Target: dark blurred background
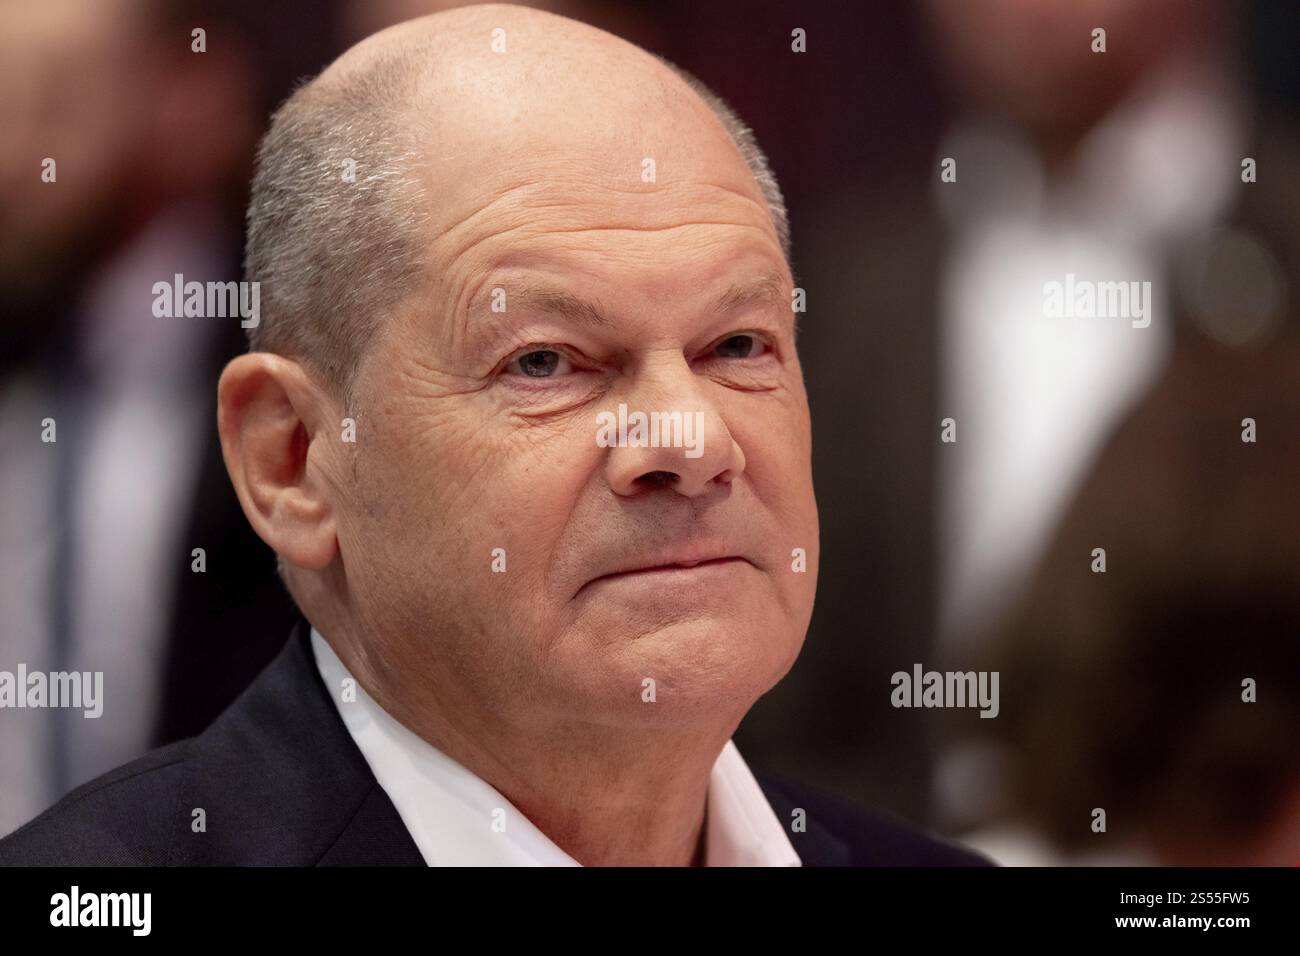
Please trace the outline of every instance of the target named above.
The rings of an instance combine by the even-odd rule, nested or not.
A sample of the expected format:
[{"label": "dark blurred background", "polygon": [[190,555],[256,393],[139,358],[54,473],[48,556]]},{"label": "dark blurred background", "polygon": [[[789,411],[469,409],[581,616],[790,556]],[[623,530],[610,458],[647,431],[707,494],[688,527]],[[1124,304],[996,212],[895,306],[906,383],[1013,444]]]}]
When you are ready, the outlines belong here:
[{"label": "dark blurred background", "polygon": [[[799,341],[812,408],[822,551],[817,607],[804,652],[789,677],[756,705],[735,739],[749,762],[971,841],[1005,862],[1292,862],[1300,857],[1300,773],[1289,737],[1300,710],[1297,694],[1300,378],[1294,356],[1300,283],[1300,5],[1288,0],[925,0],[883,3],[585,2],[536,4],[614,32],[696,73],[751,123],[785,192],[793,227],[795,283],[808,291]],[[293,615],[268,551],[247,528],[223,469],[215,429],[215,383],[222,364],[245,346],[237,319],[155,319],[152,284],[178,273],[208,281],[240,278],[242,215],[256,142],[274,105],[354,42],[388,24],[454,5],[405,0],[0,0],[0,669],[104,670],[112,709],[102,721],[0,710],[0,833],[8,832],[77,784],[158,744],[199,732],[278,650]],[[889,675],[917,664],[1002,672],[1000,718],[891,707]],[[1045,317],[1042,286],[1070,274],[1099,281],[1150,281],[1152,323]],[[1220,681],[1183,680],[1163,666],[1182,647]],[[1111,546],[1106,575],[1089,571],[1091,548]],[[1259,702],[1240,702],[1241,678],[1259,678]],[[1111,808],[1105,835],[1089,827],[1096,806]],[[40,441],[44,418],[57,420],[58,442]],[[1257,441],[1241,441],[1245,417],[1258,420]],[[958,440],[940,440],[948,417]]]}]

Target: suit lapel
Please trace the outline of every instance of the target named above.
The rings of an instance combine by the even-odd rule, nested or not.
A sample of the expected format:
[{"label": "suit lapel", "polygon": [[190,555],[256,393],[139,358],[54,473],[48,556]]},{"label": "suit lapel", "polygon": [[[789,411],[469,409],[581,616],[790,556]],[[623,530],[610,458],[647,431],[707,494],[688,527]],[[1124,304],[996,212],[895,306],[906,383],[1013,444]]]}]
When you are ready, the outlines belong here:
[{"label": "suit lapel", "polygon": [[[425,864],[390,800],[379,785],[347,731],[318,674],[310,648],[308,623],[300,621],[282,652],[226,712],[208,730],[194,740],[186,765],[170,862],[191,865],[254,865]],[[199,809],[205,826],[195,832]]]},{"label": "suit lapel", "polygon": [[[819,821],[816,814],[806,812],[803,817],[805,828],[802,832],[790,832],[788,835],[795,850],[804,866],[850,866],[852,857],[850,847]],[[807,809],[780,781],[763,774],[756,773],[755,777],[778,818],[784,823],[793,819],[795,809]]]}]

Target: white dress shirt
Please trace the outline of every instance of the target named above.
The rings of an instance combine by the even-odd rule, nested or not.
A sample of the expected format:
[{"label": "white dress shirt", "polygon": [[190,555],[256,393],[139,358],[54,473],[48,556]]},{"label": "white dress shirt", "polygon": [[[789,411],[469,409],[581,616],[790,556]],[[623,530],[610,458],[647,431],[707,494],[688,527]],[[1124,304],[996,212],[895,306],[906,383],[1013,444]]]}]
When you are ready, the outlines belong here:
[{"label": "white dress shirt", "polygon": [[[343,701],[344,682],[352,676],[322,636],[313,627],[311,643],[317,667],[347,729],[379,783],[390,798],[425,861],[432,866],[579,866],[578,862],[562,850],[493,787],[395,720],[354,679],[355,700]],[[783,827],[735,745],[730,739],[715,762],[710,779],[706,820],[706,866],[798,866],[802,865]]]}]

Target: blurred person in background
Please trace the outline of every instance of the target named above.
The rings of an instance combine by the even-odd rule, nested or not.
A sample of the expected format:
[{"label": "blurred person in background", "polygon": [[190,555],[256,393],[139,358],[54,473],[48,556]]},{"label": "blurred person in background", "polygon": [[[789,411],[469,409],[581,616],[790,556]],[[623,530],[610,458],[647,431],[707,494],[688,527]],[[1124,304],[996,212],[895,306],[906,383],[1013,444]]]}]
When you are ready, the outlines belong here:
[{"label": "blurred person in background", "polygon": [[[1241,350],[1264,350],[1297,321],[1296,293],[1300,288],[1300,147],[1292,114],[1270,111],[1250,73],[1269,68],[1250,46],[1250,22],[1266,21],[1272,5],[1186,3],[1181,0],[1098,0],[1088,3],[982,0],[954,5],[933,1],[926,6],[942,65],[966,108],[937,151],[958,161],[958,182],[933,185],[946,238],[940,288],[937,362],[942,413],[958,420],[961,437],[938,458],[936,506],[940,551],[937,635],[944,642],[973,640],[994,627],[1046,546],[1049,534],[1110,430],[1134,409],[1178,352],[1213,342]],[[1048,317],[1044,307],[1044,286],[1071,276],[1090,282],[1149,282],[1145,317]],[[937,782],[940,806],[955,818],[980,800],[978,756],[955,751],[944,756]]]},{"label": "blurred person in background", "polygon": [[[954,722],[953,731],[983,732],[987,752],[998,754],[1000,796],[981,829],[965,838],[1003,864],[1105,863],[1219,866],[1293,866],[1300,856],[1300,643],[1300,342],[1253,355],[1212,345],[1179,356],[1151,396],[1114,434],[1062,521],[1026,592],[995,637],[976,652],[975,668],[1000,671],[1003,705],[998,719]],[[1105,548],[1106,573],[1092,570],[1094,548]],[[1093,830],[1095,810],[1105,810],[1105,833]]]},{"label": "blurred person in background", "polygon": [[[940,461],[940,529],[944,546],[941,633],[972,634],[1014,591],[1014,581],[1039,555],[1050,528],[1107,431],[1142,399],[1176,348],[1206,339],[1241,348],[1262,348],[1284,325],[1288,287],[1296,276],[1296,154],[1293,130],[1284,152],[1270,121],[1260,121],[1242,61],[1242,6],[1165,0],[1095,0],[1083,3],[982,0],[956,4],[926,3],[942,65],[966,107],[938,150],[957,162],[958,179],[934,190],[950,238],[942,276],[939,360],[944,408],[960,420],[961,438]],[[1151,282],[1145,317],[1046,317],[1043,286],[1072,274],[1082,281]],[[1242,182],[1246,156],[1267,172],[1257,182]],[[1285,189],[1292,193],[1288,204],[1272,205]]]},{"label": "blurred person in background", "polygon": [[[79,711],[6,708],[0,711],[0,829],[4,834],[78,784],[156,745],[200,731],[272,656],[279,641],[264,640],[250,621],[291,620],[291,607],[275,575],[273,556],[246,526],[224,473],[215,425],[215,381],[225,361],[244,346],[240,318],[155,317],[153,285],[177,275],[203,282],[239,278],[241,205],[259,124],[259,91],[241,35],[212,3],[46,0],[3,3],[0,45],[0,245],[0,446],[0,670],[103,672],[104,714],[88,720]],[[41,440],[46,418],[55,420],[54,442]],[[194,50],[194,28],[206,29],[204,51]],[[193,571],[196,547],[204,549],[206,571]]]},{"label": "blurred person in background", "polygon": [[[818,498],[841,519],[826,529],[818,614],[830,620],[864,619],[857,658],[833,662],[846,695],[877,686],[936,648],[979,639],[1009,606],[1107,433],[1138,405],[1176,353],[1211,341],[1232,349],[1264,350],[1297,321],[1300,257],[1300,166],[1292,106],[1277,110],[1260,92],[1294,61],[1268,58],[1246,41],[1262,30],[1285,35],[1286,17],[1270,4],[1189,4],[1176,0],[971,0],[957,4],[933,0],[917,7],[955,110],[924,158],[901,164],[808,216],[814,227],[799,261],[811,315],[805,340],[810,399],[819,423]],[[1093,282],[1150,282],[1149,324],[1141,328],[1128,318],[1051,318],[1045,306],[1044,285],[1072,276]],[[954,750],[941,759],[935,777],[936,810],[949,825],[981,812],[982,755]],[[1256,160],[1256,181],[1243,183],[1243,159]],[[1096,28],[1105,29],[1105,52],[1093,52]],[[955,422],[955,442],[942,441],[947,418]],[[942,181],[947,158],[956,179]],[[901,710],[895,725],[918,718]],[[835,466],[848,455],[857,470]]]}]

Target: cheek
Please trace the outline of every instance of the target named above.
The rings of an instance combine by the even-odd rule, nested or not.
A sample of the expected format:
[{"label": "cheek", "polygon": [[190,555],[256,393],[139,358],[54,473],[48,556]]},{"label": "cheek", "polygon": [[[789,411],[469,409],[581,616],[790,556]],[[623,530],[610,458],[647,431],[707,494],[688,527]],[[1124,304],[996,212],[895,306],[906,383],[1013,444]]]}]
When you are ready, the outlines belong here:
[{"label": "cheek", "polygon": [[789,526],[807,522],[810,511],[815,522],[815,513],[811,475],[811,436],[807,408],[798,395],[785,400],[751,408],[735,409],[728,415],[727,425],[746,458],[745,471],[750,483],[761,500]]},{"label": "cheek", "polygon": [[745,453],[748,481],[771,526],[766,537],[765,550],[784,604],[796,615],[803,615],[804,605],[810,605],[815,590],[819,563],[819,523],[811,470],[811,441],[806,406],[797,400],[788,404],[754,413],[743,419],[743,427],[733,428],[733,435]]},{"label": "cheek", "polygon": [[485,513],[478,519],[499,537],[508,555],[512,590],[536,605],[568,597],[556,583],[556,571],[574,544],[576,530],[588,526],[583,517],[591,499],[591,484],[596,477],[599,450],[585,428],[580,434],[568,429],[547,435],[531,434],[524,440],[513,444],[513,452],[500,463],[482,505]]},{"label": "cheek", "polygon": [[592,478],[598,452],[590,428],[523,426],[504,416],[477,413],[473,416],[474,427],[464,427],[445,416],[422,422],[415,432],[421,437],[394,448],[400,475],[393,484],[405,488],[411,502],[391,514],[384,533],[403,538],[416,534],[413,546],[436,550],[424,567],[469,584],[484,575],[496,602],[516,610],[524,604],[545,602],[547,573]]}]

